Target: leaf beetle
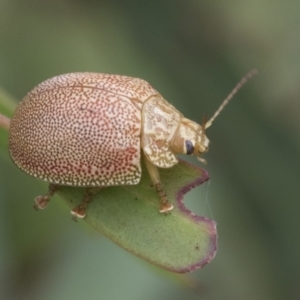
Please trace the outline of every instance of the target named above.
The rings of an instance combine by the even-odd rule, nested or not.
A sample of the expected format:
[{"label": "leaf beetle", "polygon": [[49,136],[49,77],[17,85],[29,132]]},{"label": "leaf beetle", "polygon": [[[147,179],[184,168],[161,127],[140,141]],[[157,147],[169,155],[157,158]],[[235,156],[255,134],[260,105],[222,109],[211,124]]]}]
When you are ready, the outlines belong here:
[{"label": "leaf beetle", "polygon": [[73,218],[85,218],[86,208],[92,197],[91,188],[124,185],[137,185],[141,177],[141,158],[145,161],[146,168],[161,200],[159,210],[162,214],[173,210],[173,206],[168,200],[159,177],[159,168],[170,168],[178,162],[176,154],[195,155],[200,161],[205,162],[200,156],[208,151],[209,141],[205,134],[206,130],[237,91],[257,71],[252,69],[238,84],[224,101],[211,119],[200,125],[186,118],[147,82],[141,79],[126,76],[95,73],[70,73],[51,78],[36,86],[19,104],[11,120],[9,131],[9,151],[12,159],[17,166],[28,174],[50,183],[48,192],[44,195],[35,198],[36,208],[42,209],[46,207],[52,195],[62,186],[86,187],[86,195],[81,204],[71,210]]}]

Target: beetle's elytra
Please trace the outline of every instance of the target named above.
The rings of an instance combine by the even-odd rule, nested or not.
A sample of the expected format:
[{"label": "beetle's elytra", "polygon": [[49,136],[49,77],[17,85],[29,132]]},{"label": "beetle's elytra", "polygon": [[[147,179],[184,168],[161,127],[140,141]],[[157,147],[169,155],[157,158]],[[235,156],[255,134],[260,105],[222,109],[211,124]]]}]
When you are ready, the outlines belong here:
[{"label": "beetle's elytra", "polygon": [[[177,163],[176,154],[192,154],[198,157],[208,150],[209,141],[204,132],[219,112],[220,108],[211,120],[202,126],[186,118],[145,81],[140,79],[126,76],[92,73],[71,73],[52,78],[41,83],[25,96],[17,108],[11,121],[9,133],[9,148],[11,157],[18,167],[29,174],[50,183],[48,194],[36,198],[36,206],[43,209],[60,185],[90,187],[100,187],[138,184],[142,175],[140,162],[143,157],[152,181],[161,199],[159,211],[163,213],[170,211],[173,207],[167,199],[160,180],[158,168],[170,168]],[[85,217],[85,210],[91,196],[90,190],[88,189],[83,203],[70,212],[76,217]],[[223,106],[231,99],[227,99]]]}]

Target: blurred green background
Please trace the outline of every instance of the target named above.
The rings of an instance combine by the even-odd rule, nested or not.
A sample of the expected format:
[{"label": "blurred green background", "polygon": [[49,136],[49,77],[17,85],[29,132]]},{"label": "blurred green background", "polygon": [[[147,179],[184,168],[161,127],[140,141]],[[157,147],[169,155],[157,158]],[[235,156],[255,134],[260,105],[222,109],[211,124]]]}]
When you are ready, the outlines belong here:
[{"label": "blurred green background", "polygon": [[[215,259],[202,269],[188,275],[174,276],[151,266],[115,245],[80,222],[71,222],[68,208],[56,198],[45,211],[37,213],[32,209],[33,198],[45,191],[46,185],[31,178],[17,169],[10,160],[7,151],[0,153],[0,299],[165,299],[257,299],[300,299],[300,186],[299,181],[300,151],[300,59],[300,2],[275,0],[239,1],[153,0],[149,1],[35,0],[0,0],[0,86],[19,100],[38,83],[55,75],[77,71],[89,71],[120,74],[143,78],[149,82],[187,117],[200,122],[204,114],[212,114],[241,77],[255,66],[260,73],[245,86],[207,132],[212,144],[206,157],[211,181],[189,193],[185,202],[194,212],[213,218],[218,222],[219,250]],[[195,158],[192,163],[200,165]]]}]

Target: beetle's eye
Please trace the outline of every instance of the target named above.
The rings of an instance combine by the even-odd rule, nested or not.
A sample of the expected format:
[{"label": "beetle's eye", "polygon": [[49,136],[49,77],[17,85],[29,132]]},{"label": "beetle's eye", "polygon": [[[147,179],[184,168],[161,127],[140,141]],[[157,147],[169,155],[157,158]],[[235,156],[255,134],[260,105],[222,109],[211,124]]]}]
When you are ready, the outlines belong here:
[{"label": "beetle's eye", "polygon": [[186,153],[189,155],[193,153],[194,149],[194,147],[191,141],[190,140],[186,140],[185,142],[186,148]]}]

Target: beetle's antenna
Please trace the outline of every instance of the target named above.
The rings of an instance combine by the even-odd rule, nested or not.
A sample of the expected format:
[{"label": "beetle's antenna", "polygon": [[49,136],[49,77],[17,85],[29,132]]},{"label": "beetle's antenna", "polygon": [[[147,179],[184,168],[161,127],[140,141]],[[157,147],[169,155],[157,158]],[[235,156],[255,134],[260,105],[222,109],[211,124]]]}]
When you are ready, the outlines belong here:
[{"label": "beetle's antenna", "polygon": [[204,140],[205,134],[205,129],[207,128],[206,125],[208,121],[208,116],[205,114],[203,117],[201,125],[202,126],[198,128],[200,129],[201,127],[202,131],[201,136],[202,134],[201,140]]},{"label": "beetle's antenna", "polygon": [[258,73],[259,72],[255,69],[253,69],[245,75],[238,83],[230,93],[217,110],[214,114],[208,121],[205,125],[205,129],[206,129],[212,125],[212,123],[224,108],[232,99],[235,95],[242,87],[245,83]]}]

